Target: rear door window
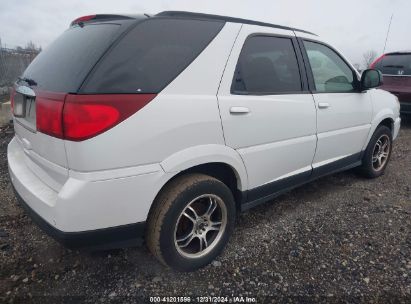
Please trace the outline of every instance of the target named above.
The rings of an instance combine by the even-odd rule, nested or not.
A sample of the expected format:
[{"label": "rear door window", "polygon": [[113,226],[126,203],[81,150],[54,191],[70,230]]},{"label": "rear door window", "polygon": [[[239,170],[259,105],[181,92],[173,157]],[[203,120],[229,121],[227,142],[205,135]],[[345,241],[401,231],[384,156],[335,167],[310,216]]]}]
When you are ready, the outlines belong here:
[{"label": "rear door window", "polygon": [[200,20],[159,18],[155,17],[142,22],[124,36],[120,42],[102,59],[81,89],[81,93],[158,93],[183,71],[205,48],[224,26],[224,22]]},{"label": "rear door window", "polygon": [[291,39],[287,38],[268,36],[253,36],[248,38],[245,42],[238,61],[231,90],[235,94],[276,94],[290,92],[297,92],[302,90],[301,77],[294,47]]},{"label": "rear door window", "polygon": [[388,75],[407,76],[411,76],[411,54],[387,54],[376,64],[374,68],[380,70],[383,74]]},{"label": "rear door window", "polygon": [[118,35],[131,21],[122,21],[123,26],[119,23],[85,23],[83,27],[77,25],[68,29],[49,46],[39,54],[26,70],[23,74],[23,77],[33,80],[37,87],[46,91],[63,92],[69,93],[77,91],[87,75],[98,60]]}]

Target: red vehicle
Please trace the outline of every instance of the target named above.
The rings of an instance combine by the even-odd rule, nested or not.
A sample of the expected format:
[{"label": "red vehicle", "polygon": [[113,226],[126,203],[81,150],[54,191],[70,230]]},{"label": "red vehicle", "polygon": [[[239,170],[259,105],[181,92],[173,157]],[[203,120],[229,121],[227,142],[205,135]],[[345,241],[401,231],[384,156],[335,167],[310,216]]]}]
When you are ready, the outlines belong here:
[{"label": "red vehicle", "polygon": [[379,87],[394,94],[398,97],[401,107],[401,113],[411,115],[411,50],[406,52],[394,52],[385,54],[377,59],[374,63],[371,64],[370,68],[374,68],[380,70],[384,76],[383,85]]}]

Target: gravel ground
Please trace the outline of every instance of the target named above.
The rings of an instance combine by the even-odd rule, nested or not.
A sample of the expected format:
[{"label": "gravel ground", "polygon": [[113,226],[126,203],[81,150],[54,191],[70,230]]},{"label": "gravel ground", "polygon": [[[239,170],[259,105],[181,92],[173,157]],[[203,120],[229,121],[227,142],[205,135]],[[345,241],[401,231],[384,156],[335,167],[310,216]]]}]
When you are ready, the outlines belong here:
[{"label": "gravel ground", "polygon": [[351,171],[332,175],[297,189],[239,216],[235,232],[226,250],[212,265],[193,273],[180,273],[164,268],[144,248],[132,248],[107,252],[88,253],[67,250],[40,231],[17,205],[8,179],[6,157],[6,146],[12,136],[11,129],[0,131],[0,301],[9,302],[105,302],[119,302],[136,303],[149,302],[149,296],[191,296],[195,301],[194,296],[233,296],[254,297],[257,302],[338,302],[411,303],[411,121],[404,121],[399,138],[395,143],[392,158],[385,175],[375,180],[363,179]]},{"label": "gravel ground", "polygon": [[0,103],[5,102],[10,100],[10,95],[8,94],[4,95],[0,95]]}]

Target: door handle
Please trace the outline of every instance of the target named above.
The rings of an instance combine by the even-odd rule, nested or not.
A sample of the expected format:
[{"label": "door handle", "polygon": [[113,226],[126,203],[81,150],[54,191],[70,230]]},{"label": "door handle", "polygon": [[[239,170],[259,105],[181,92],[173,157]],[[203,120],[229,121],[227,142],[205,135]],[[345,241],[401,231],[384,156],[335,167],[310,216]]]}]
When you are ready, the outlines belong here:
[{"label": "door handle", "polygon": [[245,107],[244,107],[235,106],[230,108],[230,113],[235,114],[246,114],[250,112],[249,108]]},{"label": "door handle", "polygon": [[320,102],[319,104],[318,102],[318,108],[321,109],[329,108],[330,107],[329,103],[324,102]]}]

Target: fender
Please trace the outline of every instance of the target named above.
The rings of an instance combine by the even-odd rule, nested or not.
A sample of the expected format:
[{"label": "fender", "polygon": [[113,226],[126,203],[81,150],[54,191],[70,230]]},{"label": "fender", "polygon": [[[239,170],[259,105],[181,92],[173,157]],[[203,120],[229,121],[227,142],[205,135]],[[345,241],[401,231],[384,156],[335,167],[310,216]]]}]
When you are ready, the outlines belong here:
[{"label": "fender", "polygon": [[[379,89],[371,89],[371,95],[373,110],[373,117],[371,123],[370,131],[367,139],[362,149],[365,150],[371,138],[375,131],[378,126],[383,120],[388,118],[395,122],[399,115],[399,105],[398,100],[396,96],[386,91]],[[393,138],[396,134],[393,128]]]},{"label": "fender", "polygon": [[223,163],[228,165],[233,169],[237,179],[237,186],[239,190],[244,191],[248,189],[248,178],[245,166],[241,157],[235,150],[224,145],[212,144],[207,144],[188,148],[175,153],[164,160],[160,163],[161,166],[166,173],[180,172],[195,166],[210,163]]}]

